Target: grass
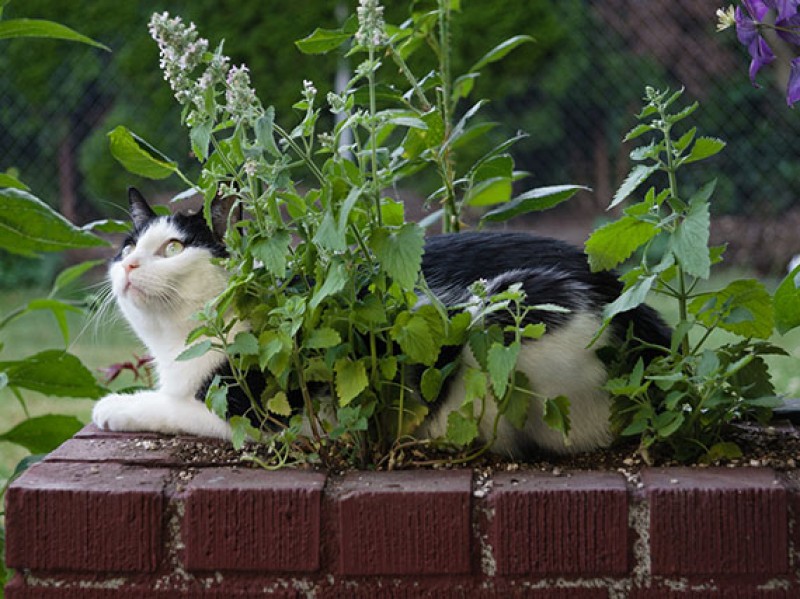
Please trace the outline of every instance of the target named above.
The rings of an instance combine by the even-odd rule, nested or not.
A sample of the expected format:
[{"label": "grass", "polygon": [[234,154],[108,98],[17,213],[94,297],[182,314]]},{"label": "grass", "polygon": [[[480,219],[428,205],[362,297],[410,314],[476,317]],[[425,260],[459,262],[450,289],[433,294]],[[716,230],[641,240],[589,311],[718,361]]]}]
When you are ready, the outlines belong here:
[{"label": "grass", "polygon": [[[120,320],[106,319],[108,322],[88,323],[80,316],[70,315],[70,330],[73,337],[68,349],[94,371],[114,363],[130,360],[135,353],[141,355],[144,351],[140,343]],[[39,312],[27,315],[0,331],[0,360],[13,360],[51,348],[64,348],[64,342],[50,313]],[[789,357],[770,356],[769,361],[777,392],[796,397],[800,394],[800,328],[782,337],[776,336],[772,341],[790,353]],[[24,396],[27,409],[31,416],[53,413],[74,415],[88,423],[93,401],[47,397],[28,391]],[[20,404],[10,392],[3,390],[0,394],[0,432],[9,429],[27,417]],[[0,484],[12,473],[18,461],[28,453],[23,448],[0,441]],[[33,299],[47,294],[40,292],[28,290],[24,291],[0,291],[0,316]],[[668,321],[674,322],[677,309],[668,300],[655,298],[654,304]],[[742,273],[729,273],[717,276],[710,286],[716,288],[724,286],[731,279],[741,277]],[[710,344],[721,343],[732,336],[724,332],[717,332],[711,339]],[[778,281],[765,281],[769,288],[774,288]]]},{"label": "grass", "polygon": [[[105,322],[92,322],[79,315],[69,314],[68,319],[70,329],[71,341],[67,349],[81,359],[86,366],[94,372],[113,363],[131,360],[133,353],[144,353],[141,344],[128,330],[123,322],[107,318]],[[46,312],[32,312],[13,322],[0,331],[0,360],[5,361],[19,359],[47,349],[62,349],[66,346],[52,314]],[[32,416],[48,414],[64,414],[73,415],[85,422],[89,422],[93,401],[81,399],[46,397],[34,392],[23,391],[23,396],[28,413]],[[0,390],[0,432],[8,430],[26,418],[25,411],[16,398],[9,390]],[[17,290],[13,291],[0,291],[0,316],[4,316],[17,307],[25,305],[32,299],[46,296],[47,292],[32,290]],[[0,441],[0,485],[13,471],[16,465],[28,453],[22,447]]]}]

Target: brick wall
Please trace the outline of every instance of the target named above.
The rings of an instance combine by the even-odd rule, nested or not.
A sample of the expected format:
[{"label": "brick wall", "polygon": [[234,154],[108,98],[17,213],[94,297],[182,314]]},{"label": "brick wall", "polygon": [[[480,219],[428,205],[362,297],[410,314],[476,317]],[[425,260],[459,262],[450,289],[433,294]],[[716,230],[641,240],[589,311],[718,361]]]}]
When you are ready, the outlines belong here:
[{"label": "brick wall", "polygon": [[487,477],[468,470],[428,470],[332,475],[309,471],[271,471],[198,463],[187,464],[176,444],[153,436],[108,435],[89,426],[12,484],[7,495],[7,563],[18,571],[6,591],[8,599],[205,598],[293,597],[400,598],[521,597],[565,599],[800,598],[800,475],[763,468],[651,469],[629,479],[616,472],[567,472],[557,476],[536,471],[503,472]]}]

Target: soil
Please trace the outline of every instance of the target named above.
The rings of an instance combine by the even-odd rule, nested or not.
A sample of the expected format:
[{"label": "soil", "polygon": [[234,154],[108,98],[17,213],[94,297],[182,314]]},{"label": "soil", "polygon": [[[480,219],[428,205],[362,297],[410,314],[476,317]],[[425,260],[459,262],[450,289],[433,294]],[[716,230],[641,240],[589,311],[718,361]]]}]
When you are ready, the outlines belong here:
[{"label": "soil", "polygon": [[[445,469],[471,467],[485,478],[493,472],[528,470],[547,472],[557,475],[565,472],[578,470],[615,471],[622,473],[630,480],[635,481],[640,470],[647,466],[687,466],[678,462],[655,459],[647,465],[634,444],[622,444],[603,450],[570,456],[548,456],[524,462],[512,461],[495,455],[487,454],[465,465],[447,463],[452,455],[417,446],[412,446],[400,452],[396,452],[392,461],[384,460],[377,469],[384,470],[407,468],[436,468]],[[733,427],[728,438],[742,448],[743,458],[727,459],[711,463],[696,463],[687,465],[702,468],[711,466],[742,467],[770,467],[779,471],[795,470],[800,462],[800,429],[788,421],[779,421],[767,426],[743,423]],[[176,438],[158,440],[163,444],[175,449],[175,456],[188,466],[218,466],[259,467],[254,458],[269,462],[265,446],[249,445],[238,452],[230,444],[219,441]],[[339,474],[349,469],[342,463],[326,470]],[[306,469],[323,469],[320,465],[305,464],[296,467]]]}]

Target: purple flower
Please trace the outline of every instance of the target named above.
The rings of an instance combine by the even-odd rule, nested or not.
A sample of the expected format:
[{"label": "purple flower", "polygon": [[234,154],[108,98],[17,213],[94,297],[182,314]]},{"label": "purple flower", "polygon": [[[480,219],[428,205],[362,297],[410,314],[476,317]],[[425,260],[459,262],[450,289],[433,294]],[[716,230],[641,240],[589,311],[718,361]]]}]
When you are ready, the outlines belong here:
[{"label": "purple flower", "polygon": [[[798,11],[799,0],[742,0],[743,7],[737,7],[735,13],[736,30],[739,41],[747,47],[752,60],[749,71],[750,79],[754,86],[758,87],[755,78],[761,68],[775,60],[775,55],[767,42],[762,35],[762,28],[767,27],[772,28],[780,38],[793,45],[800,45],[800,15]],[[792,61],[787,93],[787,101],[790,106],[800,100],[800,63],[798,58]],[[774,10],[774,23],[765,23],[765,18]]]}]

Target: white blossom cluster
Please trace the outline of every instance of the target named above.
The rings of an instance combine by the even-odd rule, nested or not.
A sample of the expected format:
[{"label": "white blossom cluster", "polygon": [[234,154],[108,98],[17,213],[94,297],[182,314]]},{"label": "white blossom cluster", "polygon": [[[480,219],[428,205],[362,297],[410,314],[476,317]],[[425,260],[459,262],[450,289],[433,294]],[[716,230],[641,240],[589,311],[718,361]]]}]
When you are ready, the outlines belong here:
[{"label": "white blossom cluster", "polygon": [[357,12],[359,27],[355,35],[357,43],[366,47],[376,48],[386,43],[387,39],[383,17],[384,8],[380,4],[378,0],[360,0]]},{"label": "white blossom cluster", "polygon": [[[160,52],[160,68],[180,104],[193,106],[186,121],[193,125],[216,117],[216,114],[208,114],[206,99],[209,89],[215,96],[217,85],[223,85],[225,90],[225,106],[218,107],[226,111],[237,121],[252,122],[264,112],[251,84],[248,68],[244,65],[231,67],[229,57],[221,54],[221,48],[212,54],[208,53],[209,43],[207,39],[199,37],[195,24],[191,23],[187,26],[180,17],[172,17],[166,12],[153,14],[148,27],[151,37],[157,42]],[[201,75],[195,80],[192,73],[203,64],[207,65]]]}]

